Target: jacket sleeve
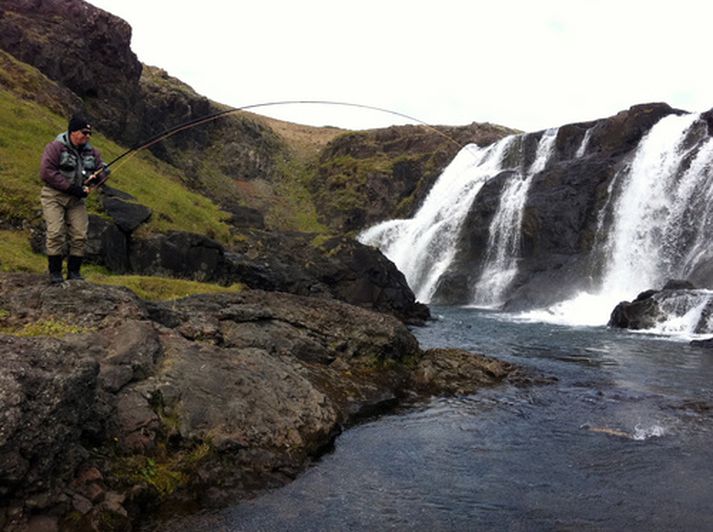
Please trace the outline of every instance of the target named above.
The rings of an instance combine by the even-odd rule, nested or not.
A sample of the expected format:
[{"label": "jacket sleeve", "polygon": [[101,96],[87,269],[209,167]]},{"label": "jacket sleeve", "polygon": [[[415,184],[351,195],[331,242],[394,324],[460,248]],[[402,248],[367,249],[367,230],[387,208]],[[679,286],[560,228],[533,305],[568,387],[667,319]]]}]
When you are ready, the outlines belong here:
[{"label": "jacket sleeve", "polygon": [[95,160],[96,158],[97,166],[97,170],[101,170],[103,168],[104,162],[101,156],[101,152],[98,149],[94,148]]},{"label": "jacket sleeve", "polygon": [[40,170],[40,176],[45,183],[51,187],[61,191],[66,192],[70,186],[70,182],[59,172],[59,164],[60,154],[62,150],[62,143],[53,141],[46,146],[41,159]]}]

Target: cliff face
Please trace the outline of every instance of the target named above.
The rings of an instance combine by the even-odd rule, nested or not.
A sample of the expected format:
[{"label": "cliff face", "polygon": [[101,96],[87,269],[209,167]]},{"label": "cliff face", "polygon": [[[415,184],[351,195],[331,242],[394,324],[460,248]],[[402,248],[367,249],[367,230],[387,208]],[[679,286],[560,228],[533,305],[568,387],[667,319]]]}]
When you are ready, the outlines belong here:
[{"label": "cliff face", "polygon": [[135,119],[130,112],[140,100],[138,85],[142,66],[130,48],[131,28],[126,22],[87,3],[74,0],[9,0],[2,3],[0,21],[0,46],[20,60],[36,67],[49,78],[65,86],[85,102],[101,130],[118,139],[126,138],[126,132],[135,129]]},{"label": "cliff face", "polygon": [[[504,249],[493,237],[509,230],[516,249],[507,249],[512,261],[500,263],[512,267],[513,277],[500,295],[499,303],[509,310],[539,308],[571,298],[580,291],[596,293],[607,288],[614,264],[628,253],[626,263],[631,270],[638,270],[655,284],[643,288],[658,288],[668,278],[685,278],[698,287],[713,287],[712,256],[700,245],[710,223],[707,195],[710,186],[709,155],[710,138],[709,111],[699,118],[660,102],[634,106],[611,117],[592,122],[566,125],[556,129],[515,137],[509,149],[510,158],[504,166],[506,170],[486,181],[471,205],[454,246],[455,259],[440,280],[433,300],[453,304],[470,304],[490,288],[482,277],[493,264],[496,251]],[[496,218],[502,216],[515,183],[528,182],[525,196],[516,216]],[[554,135],[546,164],[530,175],[528,170],[547,135]],[[669,124],[691,124],[676,134]],[[629,193],[632,182],[640,184],[636,198]],[[636,228],[633,234],[624,226],[628,223]],[[628,274],[617,269],[619,277]]]}]

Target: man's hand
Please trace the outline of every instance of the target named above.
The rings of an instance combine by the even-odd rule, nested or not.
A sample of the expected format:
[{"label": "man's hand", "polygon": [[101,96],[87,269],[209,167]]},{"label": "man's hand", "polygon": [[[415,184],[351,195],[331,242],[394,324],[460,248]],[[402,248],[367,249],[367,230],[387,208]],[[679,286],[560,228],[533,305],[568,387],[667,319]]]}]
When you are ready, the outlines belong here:
[{"label": "man's hand", "polygon": [[89,192],[89,188],[85,186],[83,187],[73,184],[68,188],[66,192],[71,195],[78,198],[83,198],[87,197]]},{"label": "man's hand", "polygon": [[99,176],[102,175],[107,178],[110,175],[111,171],[106,163],[102,163],[102,168],[93,174],[85,181],[85,185],[89,187],[91,191],[97,186],[96,184],[100,182],[106,181],[107,179],[101,180]]}]

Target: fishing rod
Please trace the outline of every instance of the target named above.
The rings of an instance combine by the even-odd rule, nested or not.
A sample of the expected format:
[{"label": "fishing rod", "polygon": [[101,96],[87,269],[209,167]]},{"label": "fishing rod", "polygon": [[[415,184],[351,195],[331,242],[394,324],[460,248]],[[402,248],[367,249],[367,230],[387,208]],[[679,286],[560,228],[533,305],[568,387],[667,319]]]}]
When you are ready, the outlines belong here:
[{"label": "fishing rod", "polygon": [[[322,100],[283,100],[253,104],[235,108],[231,108],[208,115],[190,120],[165,130],[135,145],[116,157],[87,179],[87,183],[94,188],[101,186],[109,179],[109,173],[105,171],[120,161],[126,162],[137,153],[182,131],[205,124],[220,118],[226,116],[250,109],[272,106],[305,104],[326,105],[333,105],[371,110],[390,114],[413,121],[431,130],[455,144],[460,148],[464,147],[461,143],[437,128],[415,117],[396,111],[380,107],[350,102]],[[98,176],[103,173],[102,178]]]}]

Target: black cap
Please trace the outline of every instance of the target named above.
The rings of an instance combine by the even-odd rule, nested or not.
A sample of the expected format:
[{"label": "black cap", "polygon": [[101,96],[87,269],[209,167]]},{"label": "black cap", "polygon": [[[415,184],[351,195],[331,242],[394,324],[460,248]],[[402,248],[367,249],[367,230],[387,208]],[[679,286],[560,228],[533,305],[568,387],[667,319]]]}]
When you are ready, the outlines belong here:
[{"label": "black cap", "polygon": [[74,131],[85,129],[89,130],[93,129],[87,118],[83,115],[79,114],[74,114],[71,118],[68,125],[68,132],[71,133]]}]

